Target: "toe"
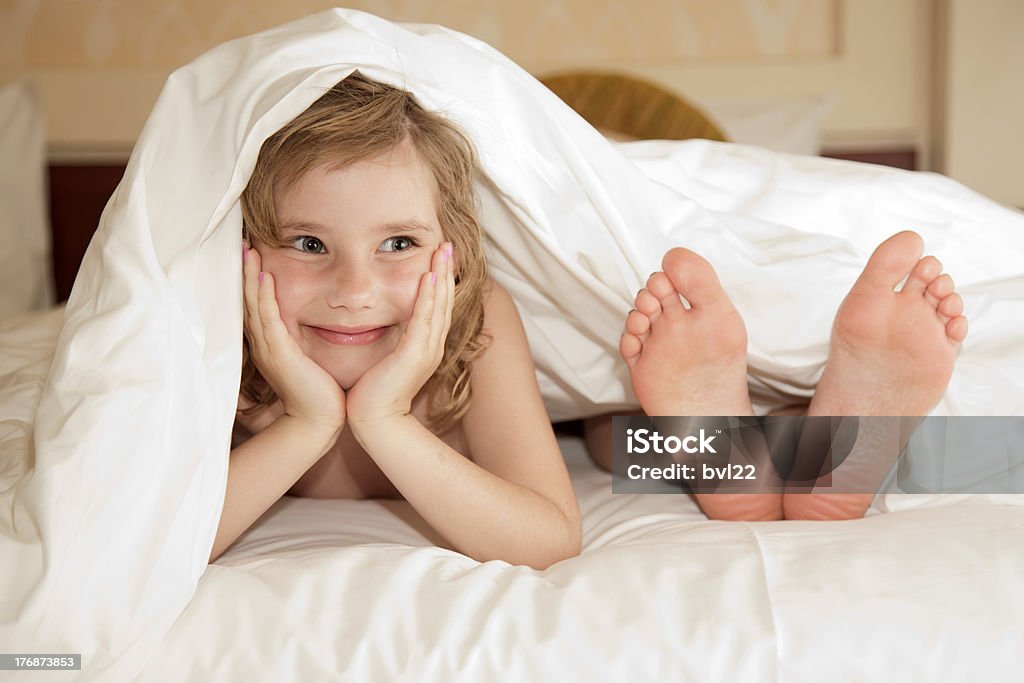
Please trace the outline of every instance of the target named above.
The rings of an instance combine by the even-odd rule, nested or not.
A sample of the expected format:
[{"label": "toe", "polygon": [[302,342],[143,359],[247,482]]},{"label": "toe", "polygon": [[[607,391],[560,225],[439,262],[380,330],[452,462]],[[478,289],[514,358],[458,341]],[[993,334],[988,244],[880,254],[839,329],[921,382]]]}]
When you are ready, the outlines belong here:
[{"label": "toe", "polygon": [[683,309],[683,304],[679,297],[679,293],[673,285],[666,273],[658,271],[651,276],[647,284],[647,288],[658,300],[662,312],[676,312]]},{"label": "toe", "polygon": [[635,309],[649,318],[655,317],[661,313],[661,304],[658,298],[647,289],[645,288],[638,293],[635,302]]},{"label": "toe", "polygon": [[963,312],[963,301],[959,294],[954,293],[945,297],[938,303],[937,310],[941,315],[951,319],[959,317]]},{"label": "toe", "polygon": [[670,281],[664,272],[659,271],[652,274],[647,281],[646,290],[660,301],[673,293],[674,289]]},{"label": "toe", "polygon": [[649,332],[651,323],[649,317],[640,311],[631,310],[626,319],[625,328],[626,332],[641,338]]},{"label": "toe", "polygon": [[915,295],[919,295],[923,294],[932,282],[937,279],[942,271],[942,265],[936,257],[929,255],[919,260],[910,273],[901,291]]},{"label": "toe", "polygon": [[931,305],[937,306],[941,301],[953,293],[955,289],[954,283],[951,277],[947,274],[942,274],[931,281],[926,290],[925,296]]},{"label": "toe", "polygon": [[949,321],[946,325],[946,331],[948,338],[957,343],[961,342],[966,338],[968,330],[968,323],[966,317],[960,316]]},{"label": "toe", "polygon": [[918,234],[911,231],[903,231],[889,238],[877,247],[869,259],[864,270],[854,287],[885,288],[890,291],[908,275],[921,258],[924,246],[923,240]]},{"label": "toe", "polygon": [[691,305],[695,307],[713,305],[724,300],[728,300],[715,271],[709,262],[694,252],[684,248],[673,248],[667,252],[663,260],[664,271],[676,291],[682,294]]},{"label": "toe", "polygon": [[628,367],[632,368],[636,363],[639,358],[642,347],[642,343],[638,337],[627,332],[621,335],[619,345],[620,354]]}]

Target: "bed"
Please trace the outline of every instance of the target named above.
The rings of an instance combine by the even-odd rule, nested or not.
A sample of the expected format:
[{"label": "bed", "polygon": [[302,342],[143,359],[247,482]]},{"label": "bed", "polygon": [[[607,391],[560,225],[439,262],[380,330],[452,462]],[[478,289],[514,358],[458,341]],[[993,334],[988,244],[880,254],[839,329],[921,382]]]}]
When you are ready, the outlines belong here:
[{"label": "bed", "polygon": [[[394,501],[334,501],[284,497],[203,574],[188,604],[134,675],[137,681],[238,680],[481,681],[642,680],[719,681],[908,681],[1017,680],[1024,638],[1024,587],[1019,581],[1024,543],[1024,507],[979,496],[913,497],[880,501],[864,520],[841,522],[709,522],[688,495],[612,494],[610,476],[591,465],[580,438],[565,433],[559,438],[583,513],[583,555],[540,572],[495,561],[482,564],[435,545],[436,540],[407,504]],[[22,378],[18,402],[4,394],[2,424],[31,423],[31,407],[42,386],[30,382],[44,374],[61,318],[60,310],[0,330],[0,370],[7,383]],[[126,680],[117,670],[94,674],[97,680]],[[51,652],[53,647],[39,640],[34,652]]]},{"label": "bed", "polygon": [[[479,563],[442,547],[408,504],[385,501],[333,501],[283,497],[215,563],[205,567],[201,542],[181,540],[209,534],[210,518],[195,511],[208,508],[222,483],[214,469],[167,462],[162,443],[141,450],[150,460],[129,476],[150,485],[137,494],[99,482],[99,490],[120,502],[107,530],[82,526],[82,543],[63,545],[33,539],[33,523],[63,542],[70,516],[93,515],[104,506],[86,492],[65,488],[66,497],[30,508],[35,517],[18,507],[62,474],[31,478],[36,453],[78,454],[71,446],[59,451],[45,435],[69,435],[54,424],[52,381],[70,364],[68,331],[81,322],[81,294],[67,322],[61,306],[0,320],[0,490],[4,495],[0,555],[6,569],[2,639],[25,652],[82,653],[82,676],[68,672],[66,680],[676,680],[813,681],[1018,679],[1024,643],[1024,507],[1016,495],[878,496],[865,519],[845,522],[712,522],[686,494],[612,494],[611,476],[593,466],[574,427],[562,428],[559,439],[583,513],[584,553],[541,572],[500,562]],[[764,181],[739,187],[714,174],[741,164],[783,166],[796,194],[820,177],[863,183],[909,188],[912,180],[832,162],[780,157],[700,141],[688,147],[602,146],[585,125],[548,103],[565,136],[583,141],[600,158],[628,159],[661,188],[682,170],[694,183],[685,190],[721,212],[752,206],[767,216],[793,200],[783,182],[766,194]],[[460,38],[425,28],[405,38],[392,25],[356,13],[336,12],[292,29],[293,34],[336,22],[343,31],[412,42],[466,49]],[[55,247],[88,240],[94,224],[66,222],[85,213],[66,201],[59,169],[51,170]],[[979,353],[1006,353],[1005,374],[984,374],[990,390],[1010,394],[1020,356],[998,349],[1014,339],[1014,324],[998,321],[1005,309],[990,304],[992,345]],[[1007,307],[1021,299],[1019,266],[991,262],[964,276],[982,291],[986,274],[1001,282]],[[845,217],[861,195],[848,190],[806,201],[822,205],[791,220],[799,227],[833,210]],[[960,198],[996,228],[1012,232],[1024,222],[974,198]],[[74,256],[55,264],[59,301],[69,285]],[[572,413],[565,400],[551,402],[554,418],[581,417],[593,404]],[[172,506],[177,515],[146,526],[153,506]],[[94,461],[106,477],[125,478],[108,460]],[[140,393],[134,416],[143,421],[152,405]],[[212,400],[204,389],[189,396],[200,408]],[[489,194],[483,210],[496,217],[500,208]],[[835,230],[854,232],[864,227],[852,219]],[[77,470],[89,483],[103,481],[99,473]],[[543,99],[531,81],[515,85]],[[775,386],[765,373],[758,380],[766,393]],[[498,58],[484,51],[483,65],[492,69]],[[470,59],[463,85],[474,89]],[[495,248],[498,265],[508,253]]]}]

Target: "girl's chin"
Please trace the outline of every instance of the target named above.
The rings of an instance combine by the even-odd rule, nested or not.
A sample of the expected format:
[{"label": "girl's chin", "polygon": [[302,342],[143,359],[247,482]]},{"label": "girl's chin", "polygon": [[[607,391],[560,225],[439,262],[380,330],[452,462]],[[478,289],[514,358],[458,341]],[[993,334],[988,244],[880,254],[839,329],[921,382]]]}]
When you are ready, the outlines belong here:
[{"label": "girl's chin", "polygon": [[374,363],[327,363],[323,362],[319,359],[314,358],[335,380],[343,390],[347,391],[352,388],[365,373]]},{"label": "girl's chin", "polygon": [[327,353],[317,348],[306,350],[307,355],[328,372],[346,392],[373,366],[389,354],[390,350],[377,345],[373,349],[365,348],[340,347],[336,349],[329,349]]},{"label": "girl's chin", "polygon": [[349,390],[355,385],[365,372],[365,369],[358,371],[351,371],[351,370],[342,372],[334,371],[330,373],[335,380],[343,390],[347,392]]}]

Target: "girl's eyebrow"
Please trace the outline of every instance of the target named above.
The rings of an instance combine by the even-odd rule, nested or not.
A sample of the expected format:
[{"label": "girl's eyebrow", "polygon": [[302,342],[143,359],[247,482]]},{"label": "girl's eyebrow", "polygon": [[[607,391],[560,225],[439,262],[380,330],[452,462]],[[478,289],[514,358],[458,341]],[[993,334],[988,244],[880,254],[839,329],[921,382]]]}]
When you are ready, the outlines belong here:
[{"label": "girl's eyebrow", "polygon": [[390,222],[379,227],[377,231],[384,232],[394,232],[399,231],[421,233],[425,234],[432,232],[432,229],[424,223],[416,219],[409,219],[401,221],[395,222]]},{"label": "girl's eyebrow", "polygon": [[[376,231],[389,233],[399,231],[427,234],[433,232],[433,229],[418,219],[411,218],[406,220],[392,221],[376,227]],[[300,220],[290,220],[280,224],[280,230],[309,232],[311,234],[320,234],[330,232],[330,228],[318,223]]]},{"label": "girl's eyebrow", "polygon": [[280,230],[295,231],[301,231],[315,233],[326,232],[327,230],[324,226],[314,223],[303,221],[288,221],[280,224],[279,227]]}]

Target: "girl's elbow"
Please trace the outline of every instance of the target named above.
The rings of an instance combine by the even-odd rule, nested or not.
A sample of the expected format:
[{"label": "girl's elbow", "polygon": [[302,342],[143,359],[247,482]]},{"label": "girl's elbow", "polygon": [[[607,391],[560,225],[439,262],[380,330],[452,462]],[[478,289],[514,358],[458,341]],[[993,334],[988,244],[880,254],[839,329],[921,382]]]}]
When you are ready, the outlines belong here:
[{"label": "girl's elbow", "polygon": [[547,552],[541,554],[526,564],[532,568],[538,570],[545,570],[559,562],[579,556],[582,550],[582,530],[580,520],[578,515],[567,515],[565,527],[560,533],[553,537]]},{"label": "girl's elbow", "polygon": [[568,519],[569,530],[567,536],[567,540],[565,548],[565,555],[562,559],[568,559],[579,556],[582,551],[582,526],[580,517],[578,511],[574,515],[570,515]]},{"label": "girl's elbow", "polygon": [[566,520],[569,531],[568,538],[569,542],[568,545],[569,553],[566,559],[578,556],[582,551],[582,520],[578,505],[574,503],[566,514]]},{"label": "girl's elbow", "polygon": [[576,540],[571,540],[556,547],[550,552],[527,561],[526,564],[533,569],[541,571],[546,570],[558,563],[578,556],[582,550],[581,543],[578,539]]},{"label": "girl's elbow", "polygon": [[568,540],[558,558],[551,564],[576,557],[580,555],[582,551],[582,531],[579,528]]}]

